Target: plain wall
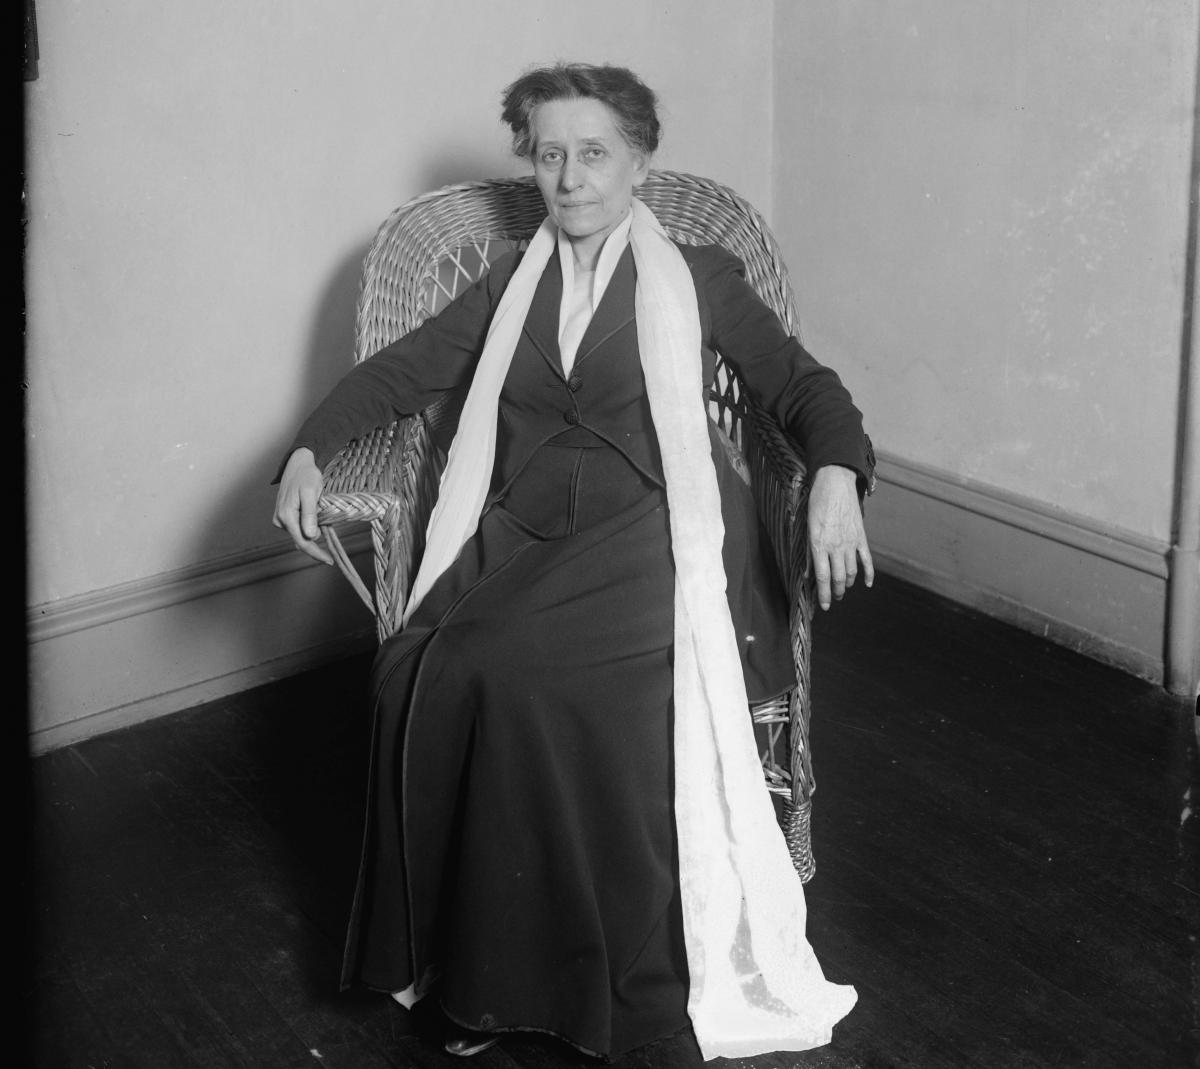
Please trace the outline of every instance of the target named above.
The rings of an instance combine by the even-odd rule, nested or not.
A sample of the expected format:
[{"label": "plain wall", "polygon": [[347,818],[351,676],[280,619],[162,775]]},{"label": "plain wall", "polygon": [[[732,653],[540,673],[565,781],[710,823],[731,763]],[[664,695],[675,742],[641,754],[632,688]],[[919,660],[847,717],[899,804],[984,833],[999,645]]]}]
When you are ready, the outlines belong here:
[{"label": "plain wall", "polygon": [[125,0],[121,4],[39,4],[40,78],[28,86],[28,213],[30,602],[46,603],[270,544],[280,536],[269,524],[275,461],[304,414],[349,365],[358,262],[377,224],[403,199],[446,182],[523,172],[498,121],[500,89],[529,64],[562,58],[625,63],[638,70],[663,98],[666,133],[657,165],[718,176],[760,203],[770,197],[770,0],[738,4],[735,12],[716,0],[662,6],[623,0],[604,4],[269,0],[253,4],[223,0],[194,5]]},{"label": "plain wall", "polygon": [[812,349],[842,372],[867,413],[874,441],[882,451],[1165,544],[1171,534],[1196,45],[1196,4],[1177,0],[1072,0],[1056,3],[957,4],[943,0],[843,0],[776,6],[774,222],[800,294],[801,323]]}]

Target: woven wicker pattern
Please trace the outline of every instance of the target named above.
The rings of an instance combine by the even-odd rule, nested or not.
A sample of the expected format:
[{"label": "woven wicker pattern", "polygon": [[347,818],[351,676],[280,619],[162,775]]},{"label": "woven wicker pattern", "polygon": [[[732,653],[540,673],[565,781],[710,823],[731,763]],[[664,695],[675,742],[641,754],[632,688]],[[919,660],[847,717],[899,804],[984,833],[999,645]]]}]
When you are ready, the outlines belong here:
[{"label": "woven wicker pattern", "polygon": [[[417,197],[394,211],[381,226],[364,260],[357,317],[356,359],[360,361],[414,328],[484,274],[496,257],[528,240],[545,216],[544,202],[530,179],[462,183]],[[785,799],[783,825],[796,869],[805,882],[814,874],[809,822],[814,782],[809,746],[811,621],[814,601],[806,527],[807,487],[803,460],[772,419],[751,405],[732,370],[720,362],[710,404],[712,415],[745,458],[762,521],[766,525],[791,602],[791,639],[798,683],[788,696],[752,707],[754,721],[767,727],[768,743],[762,754],[767,789]],[[444,460],[434,445],[430,430],[455,424],[462,396],[448,397],[419,416],[398,422],[348,446],[328,467],[319,520],[338,565],[376,617],[381,641],[396,630],[423,547],[423,538]],[[695,176],[654,170],[638,192],[674,240],[686,244],[719,244],[743,259],[749,282],[794,334],[798,332],[795,302],[778,246],[757,211],[728,188]],[[375,561],[374,593],[370,592],[342,548],[336,528],[353,521],[370,523]]]}]

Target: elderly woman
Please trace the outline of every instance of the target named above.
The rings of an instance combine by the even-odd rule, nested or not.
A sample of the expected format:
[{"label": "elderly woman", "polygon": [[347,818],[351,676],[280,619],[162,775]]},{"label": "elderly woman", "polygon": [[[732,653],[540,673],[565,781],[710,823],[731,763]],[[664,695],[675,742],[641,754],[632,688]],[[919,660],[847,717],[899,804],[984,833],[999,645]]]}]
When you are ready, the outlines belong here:
[{"label": "elderly woman", "polygon": [[506,89],[502,108],[518,154],[530,159],[548,216],[525,253],[511,255],[435,318],[351,370],[303,424],[281,472],[275,519],[307,554],[328,562],[314,518],[323,467],[345,442],[470,382],[403,629],[380,647],[370,682],[375,721],[364,850],[346,946],[343,981],[390,993],[406,1006],[433,990],[459,1033],[446,1042],[452,1053],[471,1054],[513,1029],[551,1033],[592,1054],[608,1058],[692,1025],[705,1058],[819,1046],[854,1002],[853,989],[826,983],[804,937],[804,899],[762,782],[746,702],[780,694],[794,682],[782,587],[762,546],[752,501],[707,416],[704,398],[719,350],[758,399],[803,446],[813,474],[808,525],[822,608],[872,568],[858,503],[870,466],[860,415],[835,373],[815,362],[748,286],[739,260],[718,247],[676,247],[635,195],[659,140],[655,95],[627,69],[570,64],[530,71]]}]

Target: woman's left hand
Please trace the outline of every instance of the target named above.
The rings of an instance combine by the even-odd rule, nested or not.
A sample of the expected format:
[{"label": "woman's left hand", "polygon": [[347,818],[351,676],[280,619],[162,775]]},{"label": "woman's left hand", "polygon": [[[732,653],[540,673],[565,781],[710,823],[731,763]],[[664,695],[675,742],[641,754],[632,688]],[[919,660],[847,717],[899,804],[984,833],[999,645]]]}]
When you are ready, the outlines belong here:
[{"label": "woman's left hand", "polygon": [[829,464],[818,469],[813,479],[808,506],[808,529],[812,558],[817,582],[818,602],[823,610],[829,609],[833,599],[841,600],[846,590],[854,584],[861,564],[865,586],[871,587],[874,577],[873,564],[865,533],[857,490],[857,473],[849,468]]}]

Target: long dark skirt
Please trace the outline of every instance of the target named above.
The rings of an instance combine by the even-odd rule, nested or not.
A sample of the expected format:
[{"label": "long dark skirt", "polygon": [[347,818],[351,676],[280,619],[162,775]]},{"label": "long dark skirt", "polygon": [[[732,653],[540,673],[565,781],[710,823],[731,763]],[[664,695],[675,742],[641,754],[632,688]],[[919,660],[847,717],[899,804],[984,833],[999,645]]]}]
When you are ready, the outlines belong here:
[{"label": "long dark skirt", "polygon": [[487,513],[459,561],[439,580],[406,629],[382,646],[373,671],[374,734],[369,808],[361,873],[348,938],[343,980],[390,992],[439,976],[438,989],[446,1014],[469,1027],[486,1030],[529,1029],[553,1033],[592,1053],[617,1054],[686,1026],[687,972],[679,901],[672,801],[672,662],[674,576],[665,504],[652,496],[582,534],[546,541],[499,507]]}]

